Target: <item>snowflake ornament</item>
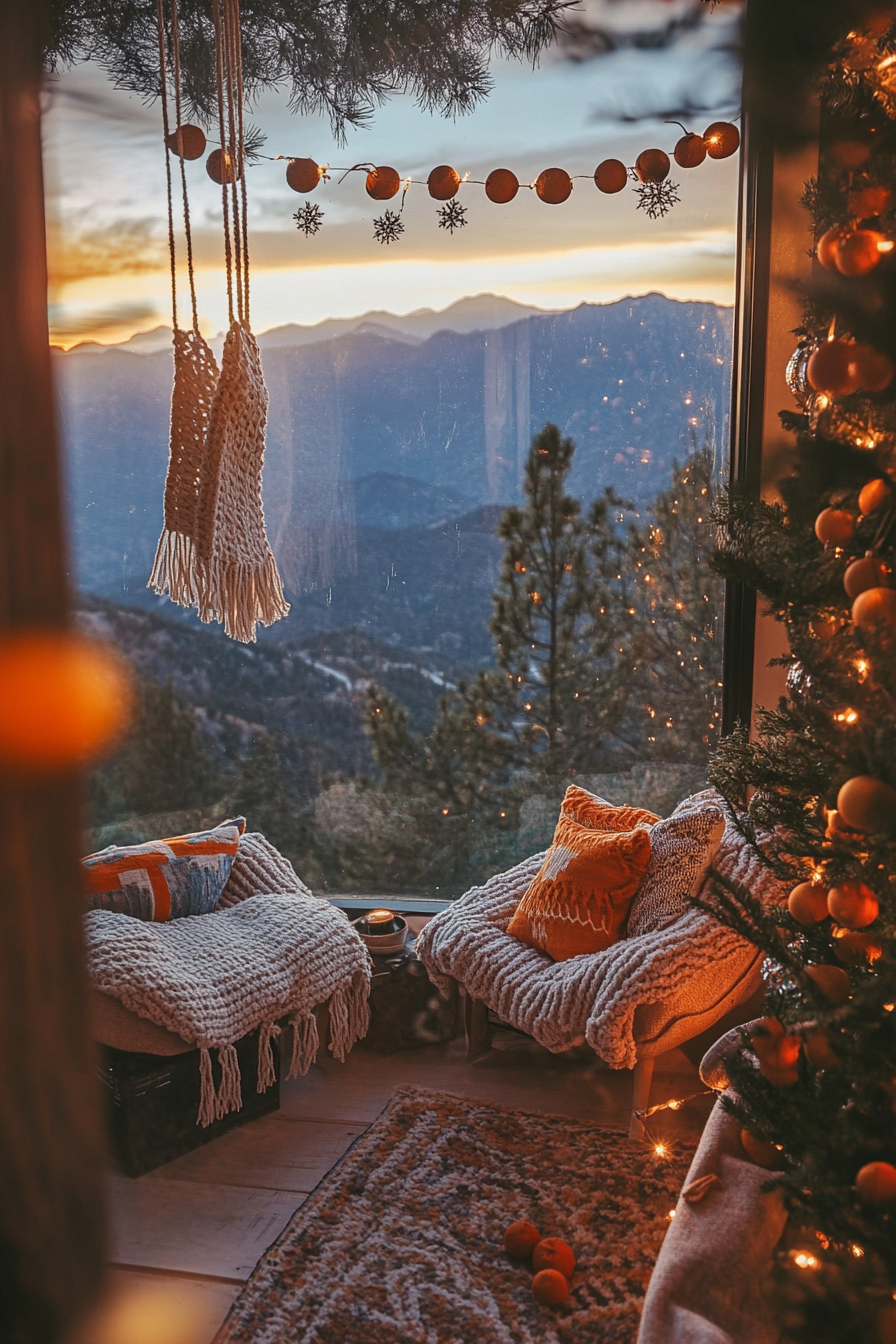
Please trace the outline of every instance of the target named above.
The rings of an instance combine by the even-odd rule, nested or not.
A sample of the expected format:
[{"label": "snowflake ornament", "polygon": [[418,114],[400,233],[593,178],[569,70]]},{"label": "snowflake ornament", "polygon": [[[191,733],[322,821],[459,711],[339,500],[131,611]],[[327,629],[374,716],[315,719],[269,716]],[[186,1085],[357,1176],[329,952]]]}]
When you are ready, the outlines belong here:
[{"label": "snowflake ornament", "polygon": [[374,220],[374,237],[380,244],[388,245],[397,240],[404,231],[404,226],[398,213],[386,210],[384,215]]},{"label": "snowflake ornament", "polygon": [[455,229],[465,227],[467,222],[466,217],[467,209],[454,200],[450,200],[438,212],[439,227],[446,229],[453,234]]},{"label": "snowflake ornament", "polygon": [[666,215],[673,206],[680,201],[677,183],[666,180],[661,182],[650,182],[639,184],[635,189],[639,199],[637,209],[644,209],[649,219],[657,219]]},{"label": "snowflake ornament", "polygon": [[303,206],[293,214],[297,228],[307,236],[315,235],[321,229],[324,215],[321,209],[316,205],[306,200]]}]

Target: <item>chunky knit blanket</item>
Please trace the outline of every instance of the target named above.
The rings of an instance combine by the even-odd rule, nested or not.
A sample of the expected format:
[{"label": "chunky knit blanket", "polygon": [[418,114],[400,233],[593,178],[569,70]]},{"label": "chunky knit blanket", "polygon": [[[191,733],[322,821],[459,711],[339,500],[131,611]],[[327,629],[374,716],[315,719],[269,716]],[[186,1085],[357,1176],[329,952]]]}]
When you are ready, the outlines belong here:
[{"label": "chunky knit blanket", "polygon": [[[257,1091],[263,1091],[275,1081],[272,1040],[279,1032],[278,1020],[287,1016],[294,1032],[288,1078],[304,1074],[316,1057],[319,1042],[314,1009],[326,1003],[330,1019],[330,1049],[340,1061],[367,1031],[370,961],[363,943],[344,916],[326,902],[296,890],[280,894],[256,894],[212,914],[155,924],[110,911],[94,910],[85,915],[84,926],[90,976],[95,988],[120,1000],[126,1008],[200,1046],[201,1096],[198,1123],[204,1126],[241,1106],[241,1078],[234,1042],[259,1027]],[[209,1050],[217,1048],[222,1079],[216,1093]]]},{"label": "chunky knit blanket", "polygon": [[[559,962],[508,935],[507,928],[519,902],[546,857],[542,852],[471,891],[431,920],[417,938],[416,949],[434,983],[446,994],[453,978],[507,1022],[527,1033],[555,1053],[585,1042],[613,1068],[633,1068],[638,1056],[636,1013],[639,1007],[654,1006],[651,1037],[657,1037],[657,1020],[672,1025],[680,1015],[708,1012],[759,963],[757,949],[707,914],[692,907],[671,925],[618,942],[605,950]],[[768,899],[781,899],[779,885],[729,820],[714,860],[714,868]]]}]

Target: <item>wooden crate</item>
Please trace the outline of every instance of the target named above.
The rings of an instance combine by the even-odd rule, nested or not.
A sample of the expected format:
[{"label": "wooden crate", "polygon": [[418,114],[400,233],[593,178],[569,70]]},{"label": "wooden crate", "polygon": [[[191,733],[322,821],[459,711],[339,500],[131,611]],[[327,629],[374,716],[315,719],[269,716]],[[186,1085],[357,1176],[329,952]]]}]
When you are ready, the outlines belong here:
[{"label": "wooden crate", "polygon": [[[137,1177],[239,1126],[280,1108],[280,1060],[277,1040],[272,1041],[277,1082],[264,1093],[257,1093],[258,1030],[235,1042],[242,1080],[242,1108],[203,1128],[196,1123],[200,1100],[200,1053],[198,1049],[174,1056],[161,1056],[101,1047],[100,1077],[106,1097],[111,1149],[118,1166],[128,1176]],[[211,1053],[216,1089],[221,1081],[216,1050]]]}]

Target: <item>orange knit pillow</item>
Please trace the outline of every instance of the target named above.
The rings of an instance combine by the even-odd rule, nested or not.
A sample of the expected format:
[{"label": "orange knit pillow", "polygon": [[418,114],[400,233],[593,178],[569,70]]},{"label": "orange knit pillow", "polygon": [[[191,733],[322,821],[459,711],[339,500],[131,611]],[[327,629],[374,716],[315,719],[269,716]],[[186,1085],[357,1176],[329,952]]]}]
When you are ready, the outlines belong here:
[{"label": "orange knit pillow", "polygon": [[631,903],[647,871],[651,853],[649,830],[642,828],[619,833],[592,829],[561,813],[552,843],[540,871],[524,895],[508,927],[508,933],[559,961],[603,950],[621,939]]},{"label": "orange knit pillow", "polygon": [[631,806],[614,806],[577,785],[567,787],[561,808],[561,817],[567,817],[593,830],[621,832],[655,824],[660,818],[647,810]]}]

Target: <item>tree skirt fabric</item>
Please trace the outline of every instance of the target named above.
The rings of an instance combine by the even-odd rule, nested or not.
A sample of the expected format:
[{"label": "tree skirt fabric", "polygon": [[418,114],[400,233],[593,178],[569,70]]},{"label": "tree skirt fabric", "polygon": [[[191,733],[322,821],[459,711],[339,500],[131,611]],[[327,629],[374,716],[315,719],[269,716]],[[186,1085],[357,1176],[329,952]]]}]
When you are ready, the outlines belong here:
[{"label": "tree skirt fabric", "polygon": [[[216,1339],[222,1344],[431,1344],[634,1344],[645,1290],[694,1148],[682,1144],[661,1160],[649,1146],[618,1133],[554,1116],[471,1102],[464,1097],[409,1087],[397,1089],[382,1115],[316,1189],[258,1265]],[[508,1223],[525,1217],[543,1232],[570,1242],[578,1261],[567,1300],[560,1307],[540,1307],[531,1295],[531,1268],[503,1252],[502,1237]]]}]

